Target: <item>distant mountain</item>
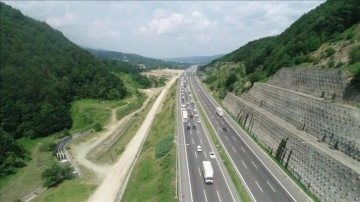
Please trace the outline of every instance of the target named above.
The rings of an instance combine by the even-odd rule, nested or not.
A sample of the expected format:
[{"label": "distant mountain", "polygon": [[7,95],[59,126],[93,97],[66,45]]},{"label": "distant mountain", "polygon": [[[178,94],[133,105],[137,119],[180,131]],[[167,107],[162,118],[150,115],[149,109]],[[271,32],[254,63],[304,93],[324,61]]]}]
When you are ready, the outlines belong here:
[{"label": "distant mountain", "polygon": [[245,83],[263,80],[274,74],[279,69],[285,67],[329,68],[343,68],[352,72],[354,78],[360,77],[360,28],[359,24],[360,20],[360,8],[358,0],[348,0],[344,1],[334,0],[327,0],[326,2],[302,16],[282,33],[276,36],[267,37],[252,41],[243,46],[238,49],[215,60],[210,64],[200,67],[199,73],[204,81],[218,98],[222,99],[228,91],[240,95],[245,89]]},{"label": "distant mountain", "polygon": [[207,56],[195,56],[187,57],[171,58],[167,58],[166,60],[178,62],[185,63],[193,64],[204,65],[209,63],[218,58],[222,57],[225,54],[217,54],[219,55]]},{"label": "distant mountain", "polygon": [[145,57],[137,54],[126,53],[114,51],[102,50],[97,49],[85,48],[88,51],[93,55],[98,58],[103,59],[118,60],[124,62],[126,62],[130,64],[139,66],[140,68],[149,69],[165,68],[180,69],[184,69],[188,67],[190,65],[177,62],[164,60]]}]

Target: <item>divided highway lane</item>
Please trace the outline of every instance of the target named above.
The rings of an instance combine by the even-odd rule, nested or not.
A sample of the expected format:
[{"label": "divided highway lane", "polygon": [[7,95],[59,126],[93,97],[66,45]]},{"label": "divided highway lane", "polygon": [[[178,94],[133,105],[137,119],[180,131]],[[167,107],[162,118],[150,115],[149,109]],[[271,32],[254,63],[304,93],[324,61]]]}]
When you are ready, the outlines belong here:
[{"label": "divided highway lane", "polygon": [[[184,138],[180,147],[182,146],[187,150],[182,154],[186,156],[180,159],[182,164],[186,164],[186,166],[181,166],[181,178],[183,182],[181,182],[183,193],[187,192],[190,196],[183,196],[184,201],[240,201],[229,177],[223,167],[220,166],[217,158],[213,159],[210,159],[209,152],[214,150],[213,146],[210,142],[210,140],[205,133],[202,122],[198,122],[199,117],[197,112],[196,107],[191,104],[192,96],[188,94],[188,90],[185,90],[186,94],[184,101],[182,102],[181,94],[178,97],[178,113],[181,113],[181,106],[184,102],[189,115],[188,122],[178,122],[179,126],[180,138]],[[214,170],[214,184],[205,184],[202,174],[201,165],[204,160],[210,161]],[[201,146],[203,151],[199,153],[196,149],[197,145]],[[184,176],[187,176],[188,180],[185,180]],[[189,118],[191,114],[193,118]],[[183,190],[187,188],[190,190]]]},{"label": "divided highway lane", "polygon": [[246,144],[242,140],[238,134],[233,129],[224,118],[217,115],[215,111],[215,107],[207,98],[197,82],[190,78],[190,82],[191,82],[199,99],[200,103],[203,107],[211,123],[214,127],[225,149],[236,167],[238,173],[246,184],[245,185],[250,190],[252,199],[255,201],[296,201],[294,198],[263,165]]}]

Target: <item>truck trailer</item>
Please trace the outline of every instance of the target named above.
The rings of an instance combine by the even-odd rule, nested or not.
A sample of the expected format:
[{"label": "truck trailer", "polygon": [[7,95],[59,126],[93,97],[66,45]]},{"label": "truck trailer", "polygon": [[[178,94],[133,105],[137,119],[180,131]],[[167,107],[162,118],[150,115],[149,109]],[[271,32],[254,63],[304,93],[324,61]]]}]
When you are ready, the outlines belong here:
[{"label": "truck trailer", "polygon": [[222,117],[224,113],[223,109],[219,108],[221,107],[216,107],[216,112],[218,115],[218,116]]},{"label": "truck trailer", "polygon": [[206,184],[213,184],[213,174],[214,174],[212,166],[210,161],[202,161],[202,169],[204,180]]},{"label": "truck trailer", "polygon": [[188,114],[186,110],[183,110],[182,112],[183,118],[183,122],[187,122],[188,116]]}]

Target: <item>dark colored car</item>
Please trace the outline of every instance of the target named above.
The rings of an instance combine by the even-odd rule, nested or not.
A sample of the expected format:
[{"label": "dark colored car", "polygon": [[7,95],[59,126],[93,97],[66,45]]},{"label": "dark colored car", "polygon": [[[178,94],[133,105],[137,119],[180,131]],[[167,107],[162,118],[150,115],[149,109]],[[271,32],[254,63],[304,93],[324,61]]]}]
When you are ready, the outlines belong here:
[{"label": "dark colored car", "polygon": [[190,130],[191,129],[190,126],[187,126],[187,130]]},{"label": "dark colored car", "polygon": [[190,118],[193,118],[193,115],[190,115]]},{"label": "dark colored car", "polygon": [[223,131],[227,131],[229,130],[225,127],[223,127]]},{"label": "dark colored car", "polygon": [[193,129],[196,129],[196,127],[197,126],[193,125]]}]

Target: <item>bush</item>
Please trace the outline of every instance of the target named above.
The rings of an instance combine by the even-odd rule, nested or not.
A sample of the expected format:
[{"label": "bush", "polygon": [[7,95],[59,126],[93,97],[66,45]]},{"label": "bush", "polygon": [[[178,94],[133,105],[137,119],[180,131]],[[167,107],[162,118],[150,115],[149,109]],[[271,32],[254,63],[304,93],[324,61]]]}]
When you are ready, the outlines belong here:
[{"label": "bush", "polygon": [[94,130],[97,132],[102,130],[103,129],[103,125],[101,123],[97,122],[94,124]]},{"label": "bush", "polygon": [[173,146],[173,142],[172,142],[174,138],[173,135],[169,135],[167,136],[166,136],[162,139],[156,144],[155,153],[155,158],[157,159],[165,155],[170,151],[172,146]]},{"label": "bush", "polygon": [[56,143],[49,141],[45,141],[40,145],[39,149],[40,151],[45,152],[54,151],[55,147],[56,147]]},{"label": "bush", "polygon": [[329,57],[333,55],[334,53],[335,55],[335,51],[336,52],[334,48],[330,47],[326,49],[325,52],[327,57]]},{"label": "bush", "polygon": [[354,46],[350,52],[350,59],[349,63],[352,64],[353,64],[360,61],[360,46],[355,46],[355,48]]},{"label": "bush", "polygon": [[41,176],[43,180],[43,186],[46,187],[50,187],[55,185],[59,183],[65,179],[70,179],[74,178],[73,171],[70,165],[71,164],[65,164],[61,165],[57,162],[52,162],[43,172]]}]

